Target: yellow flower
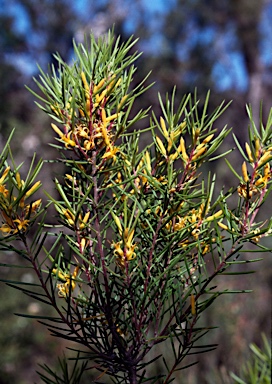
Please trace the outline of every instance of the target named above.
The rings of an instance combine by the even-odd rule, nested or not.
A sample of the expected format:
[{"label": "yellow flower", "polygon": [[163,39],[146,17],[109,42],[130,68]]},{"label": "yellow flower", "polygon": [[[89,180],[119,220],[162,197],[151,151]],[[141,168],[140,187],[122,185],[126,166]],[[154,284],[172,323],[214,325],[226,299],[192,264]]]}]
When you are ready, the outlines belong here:
[{"label": "yellow flower", "polygon": [[94,85],[93,90],[93,92],[94,94],[98,92],[100,88],[101,89],[102,88],[106,81],[106,79],[104,78],[97,84],[99,85]]},{"label": "yellow flower", "polygon": [[196,161],[206,150],[207,149],[204,145],[204,147],[202,147],[198,149],[196,147],[196,151],[195,153],[192,157],[192,161]]},{"label": "yellow flower", "polygon": [[160,117],[160,123],[163,133],[164,136],[168,141],[169,137],[169,133],[166,127],[165,121],[164,121],[163,117]]},{"label": "yellow flower", "polygon": [[25,197],[25,198],[29,197],[34,193],[35,193],[38,188],[40,187],[41,183],[39,180],[38,182],[37,182],[26,192]]},{"label": "yellow flower", "polygon": [[85,91],[86,91],[85,94],[86,98],[88,99],[90,96],[90,87],[88,83],[84,72],[81,72],[81,77]]},{"label": "yellow flower", "polygon": [[117,147],[113,146],[109,145],[111,146],[108,146],[106,151],[102,157],[104,159],[108,159],[112,158],[115,163],[116,159],[116,153],[120,151],[119,150]]},{"label": "yellow flower", "polygon": [[167,153],[162,141],[158,136],[156,136],[156,140],[161,153],[165,156],[167,155]]},{"label": "yellow flower", "polygon": [[219,211],[212,215],[206,218],[206,221],[212,221],[219,217],[224,213],[222,212],[224,211],[220,210]]},{"label": "yellow flower", "polygon": [[122,229],[121,223],[118,217],[114,215],[114,219],[119,229],[119,233],[123,238],[123,240],[118,242],[113,242],[112,244],[115,249],[114,254],[117,258],[116,262],[119,267],[123,269],[125,268],[126,262],[130,261],[136,258],[135,247],[136,249],[137,245],[133,243],[134,229],[130,230],[129,228]]},{"label": "yellow flower", "polygon": [[9,190],[5,188],[5,185],[0,185],[0,194],[1,194],[6,198],[7,198],[9,194]]},{"label": "yellow flower", "polygon": [[251,149],[248,143],[245,143],[245,148],[248,156],[249,162],[252,162],[250,163],[254,162],[254,160]]},{"label": "yellow flower", "polygon": [[218,226],[225,230],[229,230],[229,227],[223,223],[221,222],[216,223],[218,224]]},{"label": "yellow flower", "polygon": [[82,217],[82,215],[79,215],[79,220],[80,222],[79,229],[83,230],[86,226],[87,226],[90,214],[90,211],[88,211],[84,216],[83,220]]},{"label": "yellow flower", "polygon": [[249,180],[247,169],[246,162],[244,161],[242,165],[242,175],[245,182],[248,182]]},{"label": "yellow flower", "polygon": [[10,167],[7,167],[4,172],[0,179],[0,185],[2,185],[10,170]]},{"label": "yellow flower", "polygon": [[262,167],[260,166],[262,165],[266,162],[272,159],[271,151],[265,151],[265,152],[259,160],[258,163],[258,167]]},{"label": "yellow flower", "polygon": [[52,273],[56,275],[57,278],[63,281],[65,281],[65,283],[61,283],[57,284],[58,292],[59,297],[63,298],[68,296],[70,292],[73,292],[76,286],[76,284],[75,280],[78,274],[80,268],[78,265],[77,268],[76,266],[72,275],[68,273],[64,273],[60,270],[56,268],[52,270]]},{"label": "yellow flower", "polygon": [[63,209],[62,212],[63,214],[67,220],[68,224],[72,226],[75,225],[75,215],[68,209]]},{"label": "yellow flower", "polygon": [[257,188],[255,186],[244,184],[241,183],[238,187],[237,190],[238,194],[245,199],[251,199],[253,195],[253,194],[257,192]]},{"label": "yellow flower", "polygon": [[59,135],[61,140],[65,143],[65,147],[68,148],[69,146],[74,147],[76,146],[76,142],[73,140],[71,138],[72,131],[68,132],[66,136],[56,125],[52,123],[51,126],[55,132]]},{"label": "yellow flower", "polygon": [[23,219],[16,219],[12,221],[17,224],[16,225],[16,226],[19,231],[24,230],[22,231],[26,230],[29,223],[29,220]]},{"label": "yellow flower", "polygon": [[0,231],[4,234],[10,234],[13,230],[13,229],[9,224],[5,223],[0,227]]},{"label": "yellow flower", "polygon": [[27,229],[29,222],[29,220],[20,218],[14,219],[8,217],[7,214],[2,211],[1,213],[2,215],[6,220],[6,222],[0,227],[0,231],[4,234],[15,234],[19,232],[17,231],[24,231]]},{"label": "yellow flower", "polygon": [[180,139],[180,143],[178,149],[181,152],[183,160],[186,162],[187,162],[189,158],[186,152],[185,142],[182,136]]}]

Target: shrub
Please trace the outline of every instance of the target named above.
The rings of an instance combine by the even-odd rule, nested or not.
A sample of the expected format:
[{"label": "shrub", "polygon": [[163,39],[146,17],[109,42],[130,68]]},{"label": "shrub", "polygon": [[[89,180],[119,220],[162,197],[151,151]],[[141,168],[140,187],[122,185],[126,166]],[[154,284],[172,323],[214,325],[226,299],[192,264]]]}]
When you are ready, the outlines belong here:
[{"label": "shrub", "polygon": [[[248,243],[254,247],[254,252],[264,252],[270,250],[261,243],[263,238],[271,235],[271,219],[256,221],[258,214],[270,193],[272,148],[271,140],[272,110],[266,125],[256,126],[248,106],[250,122],[249,137],[245,147],[234,139],[245,161],[237,167],[225,161],[238,180],[238,187],[215,194],[216,175],[201,172],[204,163],[226,156],[217,151],[230,131],[225,127],[220,130],[214,128],[215,122],[228,106],[222,103],[212,113],[208,113],[208,95],[201,108],[196,95],[186,95],[176,106],[175,91],[164,99],[159,95],[162,116],[157,116],[148,108],[132,115],[134,101],[149,88],[145,79],[135,87],[131,87],[138,53],[130,53],[135,42],[131,39],[121,45],[111,32],[106,37],[95,40],[92,35],[82,44],[74,44],[75,61],[69,66],[57,55],[58,68],[52,66],[48,75],[42,71],[36,82],[42,92],[34,95],[41,101],[38,105],[53,119],[52,132],[55,136],[59,158],[46,162],[33,160],[27,175],[23,180],[12,156],[9,139],[2,152],[0,167],[1,250],[14,252],[24,259],[37,276],[37,282],[6,282],[27,295],[53,308],[54,315],[32,316],[47,326],[53,335],[74,342],[75,365],[69,376],[66,360],[60,360],[61,374],[54,373],[47,365],[40,375],[45,383],[79,383],[84,372],[97,371],[95,382],[102,382],[108,376],[116,383],[169,383],[174,380],[175,372],[193,364],[184,362],[186,357],[214,349],[216,345],[203,345],[199,342],[209,329],[198,324],[201,316],[220,294],[236,293],[228,290],[221,291],[212,283],[216,277],[233,273],[231,266],[261,260],[244,258]],[[35,181],[43,164],[51,170],[54,161],[63,164],[64,174],[55,179],[57,198],[45,192],[48,200],[34,197],[41,185],[41,181]],[[153,377],[148,368],[159,359],[163,360],[165,371]],[[167,352],[165,356],[156,355],[156,345],[167,342]],[[49,223],[48,208],[51,204],[55,210],[55,223]],[[150,122],[145,128],[138,128],[137,122],[148,117]],[[149,133],[150,141],[145,144],[141,138]],[[228,203],[231,196],[235,202],[234,208]],[[21,269],[21,264],[10,264]],[[156,357],[149,358],[151,350]]]}]

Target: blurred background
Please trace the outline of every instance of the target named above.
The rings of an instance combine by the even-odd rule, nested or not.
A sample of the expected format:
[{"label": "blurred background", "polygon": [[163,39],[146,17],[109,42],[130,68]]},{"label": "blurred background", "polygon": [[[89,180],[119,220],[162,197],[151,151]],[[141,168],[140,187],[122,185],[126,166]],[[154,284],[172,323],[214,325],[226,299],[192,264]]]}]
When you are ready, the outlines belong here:
[{"label": "blurred background", "polygon": [[[37,62],[45,72],[48,64],[55,63],[52,53],[59,52],[65,61],[72,61],[72,39],[82,43],[85,35],[92,32],[97,36],[102,35],[115,24],[115,33],[125,40],[132,34],[140,39],[136,50],[145,52],[137,62],[138,71],[134,79],[136,85],[151,70],[150,82],[157,82],[138,102],[137,109],[151,104],[156,113],[160,114],[157,98],[158,91],[163,95],[177,85],[177,102],[187,93],[198,89],[198,97],[204,101],[207,90],[211,90],[210,105],[211,111],[224,100],[233,102],[218,122],[219,129],[228,124],[243,145],[247,137],[248,121],[245,108],[246,102],[251,104],[254,117],[258,122],[260,102],[262,102],[263,118],[264,122],[272,105],[272,35],[271,30],[272,0],[155,0],[0,0],[0,148],[2,148],[12,128],[16,127],[16,136],[12,143],[17,163],[24,161],[28,162],[34,152],[45,159],[50,159],[54,155],[47,143],[53,142],[49,119],[34,105],[34,97],[26,90],[25,85],[36,88],[32,78],[38,75]],[[262,331],[270,338],[271,326],[271,254],[262,254],[264,260],[254,265],[256,273],[241,278],[229,277],[217,282],[221,288],[240,289],[253,289],[252,293],[220,297],[212,306],[203,320],[208,326],[220,326],[207,335],[206,341],[219,344],[217,350],[199,357],[200,363],[187,371],[182,371],[174,383],[189,384],[231,383],[229,371],[239,372],[239,368],[248,358],[248,344],[253,342],[260,346]],[[0,282],[0,384],[15,384],[40,383],[36,370],[39,363],[57,364],[57,356],[61,357],[64,346],[62,342],[51,338],[48,331],[36,321],[14,316],[13,312],[39,314],[47,310],[15,290]],[[211,169],[218,173],[217,182],[220,187],[237,184],[223,160]],[[1,279],[18,278],[18,271],[0,268]],[[51,174],[41,174],[44,189],[50,190],[54,167]],[[238,154],[232,153],[231,163],[240,167],[241,162]],[[23,282],[33,279],[31,274],[23,272],[19,277]],[[235,146],[231,135],[224,145],[229,148]],[[2,254],[0,262],[11,261]],[[86,382],[91,383],[91,374],[87,374]]]}]

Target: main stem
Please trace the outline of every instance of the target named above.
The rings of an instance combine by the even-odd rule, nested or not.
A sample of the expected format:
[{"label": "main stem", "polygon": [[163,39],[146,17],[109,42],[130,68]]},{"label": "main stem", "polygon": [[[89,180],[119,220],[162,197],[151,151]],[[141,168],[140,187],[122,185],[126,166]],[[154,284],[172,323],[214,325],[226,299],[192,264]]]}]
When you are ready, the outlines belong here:
[{"label": "main stem", "polygon": [[136,366],[134,365],[130,367],[128,372],[129,378],[129,383],[132,384],[137,384]]}]

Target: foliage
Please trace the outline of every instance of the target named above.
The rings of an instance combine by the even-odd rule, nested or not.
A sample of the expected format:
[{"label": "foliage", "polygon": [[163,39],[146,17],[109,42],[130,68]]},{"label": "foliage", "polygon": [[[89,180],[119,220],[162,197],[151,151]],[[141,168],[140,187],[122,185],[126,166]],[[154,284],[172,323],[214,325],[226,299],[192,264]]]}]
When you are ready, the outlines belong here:
[{"label": "foliage", "polygon": [[263,347],[261,350],[256,344],[250,344],[251,354],[250,362],[249,360],[242,368],[240,377],[239,377],[233,373],[230,373],[236,384],[259,384],[257,383],[263,384],[267,383],[267,384],[271,383],[271,347],[265,335],[262,335],[263,343]]},{"label": "foliage", "polygon": [[[263,238],[271,235],[272,219],[256,223],[256,216],[263,207],[271,189],[270,163],[272,158],[272,110],[266,125],[255,126],[249,107],[249,140],[244,149],[236,138],[236,144],[244,159],[241,172],[228,161],[228,165],[239,181],[239,186],[228,191],[221,190],[215,197],[215,175],[200,173],[205,163],[227,155],[217,152],[230,130],[225,127],[218,132],[213,125],[228,106],[223,103],[208,115],[209,94],[200,109],[196,93],[187,95],[175,106],[175,90],[164,99],[159,95],[161,116],[157,116],[148,108],[132,114],[135,99],[140,98],[149,87],[145,85],[146,78],[134,88],[130,88],[136,69],[134,63],[140,55],[136,52],[132,53],[135,42],[131,38],[123,44],[110,33],[96,41],[92,35],[82,44],[74,44],[75,62],[68,66],[59,55],[54,55],[59,67],[52,66],[47,74],[42,71],[36,82],[43,95],[33,92],[39,100],[38,106],[54,120],[52,127],[58,143],[52,145],[59,151],[60,157],[45,164],[51,168],[54,161],[62,163],[66,172],[55,180],[58,199],[46,192],[48,203],[33,197],[41,185],[40,181],[35,181],[43,163],[34,158],[24,181],[20,174],[21,165],[16,166],[10,147],[10,138],[2,152],[0,167],[1,250],[14,252],[26,260],[37,277],[37,282],[5,281],[11,286],[55,309],[55,315],[47,316],[24,315],[36,318],[49,329],[53,335],[74,343],[76,355],[74,369],[70,377],[65,360],[60,362],[61,377],[46,366],[47,377],[41,372],[41,379],[46,383],[65,382],[78,383],[84,371],[97,371],[96,383],[109,377],[116,383],[171,383],[176,372],[187,367],[184,359],[188,356],[213,350],[216,345],[202,345],[198,342],[210,329],[199,325],[202,314],[219,295],[236,291],[218,289],[212,283],[216,277],[236,273],[228,269],[234,265],[257,261],[261,258],[247,259],[242,257],[249,243],[254,246],[254,252],[271,251],[261,243]],[[150,375],[149,366],[159,359],[163,360],[165,371],[156,376]],[[167,356],[156,355],[153,360],[148,357],[160,343],[168,343]],[[50,205],[55,207],[56,218],[55,225],[48,224],[47,212]],[[144,130],[135,129],[135,124],[149,115],[150,123]],[[231,196],[236,197],[237,203],[233,209],[228,202]],[[141,137],[147,134],[152,138],[147,145],[142,142]],[[22,268],[21,264],[11,264],[12,268]]]}]

